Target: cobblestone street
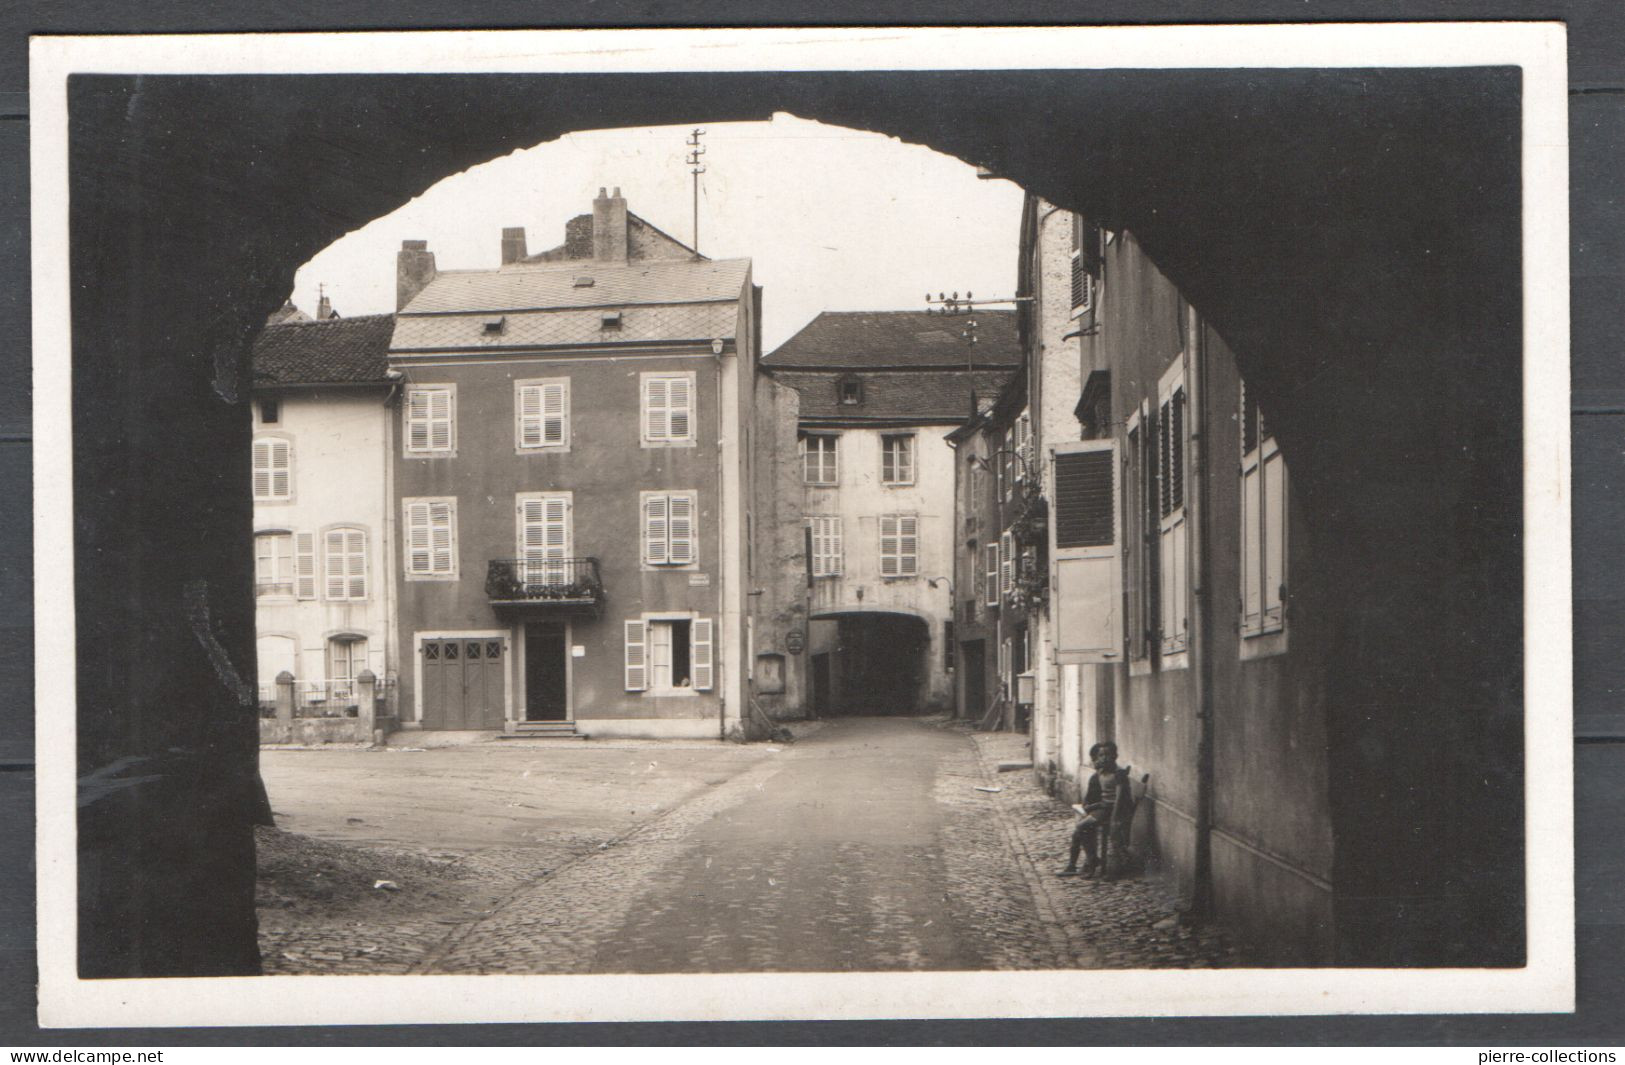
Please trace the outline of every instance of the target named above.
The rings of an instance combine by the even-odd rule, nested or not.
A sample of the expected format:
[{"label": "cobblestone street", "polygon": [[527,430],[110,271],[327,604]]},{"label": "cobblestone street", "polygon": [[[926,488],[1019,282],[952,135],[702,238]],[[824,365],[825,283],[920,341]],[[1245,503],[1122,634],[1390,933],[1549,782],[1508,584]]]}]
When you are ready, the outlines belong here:
[{"label": "cobblestone street", "polygon": [[1025,736],[971,733],[930,718],[838,718],[799,742],[737,765],[735,773],[582,854],[491,848],[445,867],[444,876],[484,891],[451,912],[375,928],[354,925],[321,933],[327,949],[312,951],[291,925],[278,932],[268,972],[561,973],[1023,969],[1227,965],[1238,961],[1216,932],[1192,930],[1177,920],[1173,902],[1154,877],[1106,882],[1058,878],[1073,814],[1038,788],[1029,772],[996,773],[996,761],[1025,757]]}]

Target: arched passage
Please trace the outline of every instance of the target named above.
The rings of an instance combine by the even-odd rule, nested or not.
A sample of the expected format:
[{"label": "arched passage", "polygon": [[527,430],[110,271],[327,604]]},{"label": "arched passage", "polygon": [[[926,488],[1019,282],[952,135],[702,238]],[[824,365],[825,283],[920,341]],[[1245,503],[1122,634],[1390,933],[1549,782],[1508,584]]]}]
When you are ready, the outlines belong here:
[{"label": "arched passage", "polygon": [[814,615],[811,619],[811,643],[814,707],[820,714],[875,716],[911,715],[928,708],[930,696],[926,686],[928,671],[926,659],[932,645],[926,620],[913,614],[880,610],[854,610]]},{"label": "arched passage", "polygon": [[[1441,958],[1426,946],[1488,936],[1509,965],[1522,956],[1521,834],[1513,832],[1522,796],[1520,377],[1519,76],[1515,68],[1451,70],[1019,72],[479,76],[167,77],[75,76],[69,85],[80,771],[139,764],[148,781],[100,791],[81,810],[81,972],[106,976],[253,972],[254,699],[250,680],[220,663],[252,661],[253,605],[243,540],[249,527],[246,351],[260,323],[288,295],[297,266],[345,232],[389,212],[448,173],[578,128],[763,118],[776,111],[899,136],[986,166],[1048,198],[1130,231],[1234,349],[1240,368],[1275,417],[1322,566],[1295,597],[1324,653],[1324,708],[1350,927],[1373,937],[1367,956],[1393,965]],[[1401,915],[1383,870],[1419,869]]]}]

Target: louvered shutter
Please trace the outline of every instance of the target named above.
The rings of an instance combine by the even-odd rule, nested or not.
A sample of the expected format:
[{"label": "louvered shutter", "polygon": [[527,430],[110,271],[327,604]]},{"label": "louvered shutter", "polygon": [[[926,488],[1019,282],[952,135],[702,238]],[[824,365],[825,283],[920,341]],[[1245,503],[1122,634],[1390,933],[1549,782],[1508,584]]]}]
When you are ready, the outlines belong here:
[{"label": "louvered shutter", "polygon": [[567,389],[563,381],[541,385],[541,403],[542,443],[546,445],[561,445],[569,441],[569,417]]},{"label": "louvered shutter", "polygon": [[696,555],[694,528],[694,498],[688,495],[670,495],[668,499],[668,512],[669,560],[672,564],[685,565],[695,561]]},{"label": "louvered shutter", "polygon": [[826,526],[826,572],[831,575],[839,575],[844,571],[844,549],[842,529],[842,519],[838,517],[829,517],[824,519]]},{"label": "louvered shutter", "polygon": [[408,435],[407,442],[408,451],[426,451],[429,447],[429,394],[426,390],[416,389],[408,392],[407,407]]},{"label": "louvered shutter", "polygon": [[669,438],[673,440],[687,440],[691,436],[692,422],[692,389],[688,377],[672,377],[668,383],[669,407]]},{"label": "louvered shutter", "polygon": [[999,591],[1001,599],[1010,593],[1013,581],[1014,555],[1014,542],[1011,534],[1007,532],[1001,534],[999,546],[1000,565],[999,570]]},{"label": "louvered shutter", "polygon": [[315,534],[306,532],[295,534],[295,593],[297,598],[304,600],[315,599],[317,592]]},{"label": "louvered shutter", "polygon": [[1262,631],[1263,615],[1262,597],[1263,587],[1262,563],[1263,549],[1263,472],[1259,466],[1257,451],[1253,450],[1243,456],[1241,479],[1241,546],[1242,610],[1241,629],[1244,636],[1257,634]]},{"label": "louvered shutter", "polygon": [[1157,424],[1159,445],[1158,468],[1159,539],[1158,550],[1161,650],[1165,656],[1186,651],[1188,644],[1188,527],[1185,517],[1185,395],[1181,371],[1177,362],[1160,388]]},{"label": "louvered shutter", "polygon": [[713,622],[709,619],[697,619],[692,624],[691,637],[691,660],[693,687],[697,690],[710,690],[713,686],[714,669],[713,664]]},{"label": "louvered shutter", "polygon": [[651,441],[661,441],[669,438],[669,379],[658,377],[645,377],[644,383],[645,437]]},{"label": "louvered shutter", "polygon": [[644,509],[645,560],[652,565],[666,564],[670,561],[669,540],[669,514],[668,497],[661,495],[653,495],[645,498]]},{"label": "louvered shutter", "polygon": [[452,396],[449,390],[442,389],[432,391],[429,396],[430,444],[431,451],[451,450],[453,437],[453,421]]},{"label": "louvered shutter", "polygon": [[899,557],[898,574],[905,576],[917,575],[918,565],[918,520],[916,515],[903,515],[898,517],[898,553]]},{"label": "louvered shutter", "polygon": [[1121,565],[1118,487],[1119,464],[1116,443],[1108,439],[1058,445],[1053,454],[1053,555],[1057,567],[1052,603],[1056,624],[1055,645],[1058,661],[1066,664],[1120,662],[1126,633],[1122,618]]},{"label": "louvered shutter", "polygon": [[520,447],[529,448],[541,446],[544,442],[543,407],[543,386],[535,385],[527,385],[519,387],[517,401],[518,434]]},{"label": "louvered shutter", "polygon": [[270,443],[266,441],[258,441],[252,445],[253,497],[256,499],[266,499],[270,497]]},{"label": "louvered shutter", "polygon": [[454,548],[453,512],[449,503],[433,502],[428,505],[430,572],[434,574],[450,574],[454,572]]},{"label": "louvered shutter", "polygon": [[641,620],[629,620],[624,623],[624,686],[627,691],[645,691],[648,686],[648,674],[646,632],[646,624]]},{"label": "louvered shutter", "polygon": [[898,576],[899,532],[899,521],[897,515],[883,515],[880,519],[881,576]]},{"label": "louvered shutter", "polygon": [[272,441],[271,446],[271,492],[273,498],[284,499],[291,497],[291,446],[285,441]]},{"label": "louvered shutter", "polygon": [[1000,549],[997,543],[985,545],[985,600],[987,606],[997,606],[999,602],[999,563]]},{"label": "louvered shutter", "polygon": [[546,570],[548,584],[560,584],[568,582],[566,561],[570,553],[569,500],[562,496],[550,496],[543,499],[544,545],[544,555],[547,560]]},{"label": "louvered shutter", "polygon": [[347,568],[345,530],[332,530],[325,534],[324,541],[325,586],[324,597],[330,600],[342,600],[346,598],[347,584]]},{"label": "louvered shutter", "polygon": [[412,574],[428,574],[432,572],[432,555],[430,543],[429,508],[428,503],[412,503],[407,505],[406,523],[407,559],[407,573]]},{"label": "louvered shutter", "polygon": [[346,552],[348,556],[348,598],[352,600],[363,600],[367,598],[367,574],[368,570],[367,539],[365,531],[357,529],[346,530]]},{"label": "louvered shutter", "polygon": [[1274,449],[1273,441],[1267,441],[1263,449],[1265,453],[1263,476],[1264,507],[1262,515],[1264,534],[1262,569],[1263,614],[1262,623],[1264,631],[1278,631],[1283,624],[1282,590],[1286,579],[1284,570],[1286,523],[1285,500],[1285,461]]}]

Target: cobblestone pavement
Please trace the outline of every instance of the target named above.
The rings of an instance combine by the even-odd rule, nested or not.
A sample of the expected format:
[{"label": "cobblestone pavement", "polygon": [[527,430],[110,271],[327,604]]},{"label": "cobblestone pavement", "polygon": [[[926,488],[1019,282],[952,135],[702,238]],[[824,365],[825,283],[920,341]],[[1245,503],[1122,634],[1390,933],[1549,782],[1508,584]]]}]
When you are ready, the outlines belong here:
[{"label": "cobblestone pavement", "polygon": [[1025,737],[971,734],[940,721],[896,718],[843,719],[591,852],[518,884],[485,912],[460,922],[411,966],[412,971],[454,973],[562,973],[1014,969],[1223,965],[1236,961],[1216,932],[1185,929],[1158,881],[1142,878],[1111,883],[1055,879],[1072,821],[1070,809],[1041,792],[1029,773],[995,774],[993,762],[1024,753]]}]

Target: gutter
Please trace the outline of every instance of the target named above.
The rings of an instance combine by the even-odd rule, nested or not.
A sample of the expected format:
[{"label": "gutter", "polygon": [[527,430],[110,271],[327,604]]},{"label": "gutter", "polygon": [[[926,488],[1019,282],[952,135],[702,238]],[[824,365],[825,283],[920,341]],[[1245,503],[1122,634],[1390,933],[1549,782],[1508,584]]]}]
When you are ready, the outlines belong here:
[{"label": "gutter", "polygon": [[1212,838],[1214,817],[1213,661],[1214,639],[1213,598],[1211,588],[1211,532],[1208,514],[1211,492],[1206,392],[1208,359],[1202,339],[1204,326],[1193,308],[1187,304],[1184,309],[1187,353],[1187,382],[1195,382],[1194,397],[1188,399],[1191,443],[1191,476],[1196,488],[1197,513],[1190,525],[1195,535],[1193,587],[1196,600],[1196,634],[1192,642],[1196,660],[1193,676],[1197,708],[1197,779],[1194,869],[1191,910],[1198,916],[1210,915],[1213,908]]}]

